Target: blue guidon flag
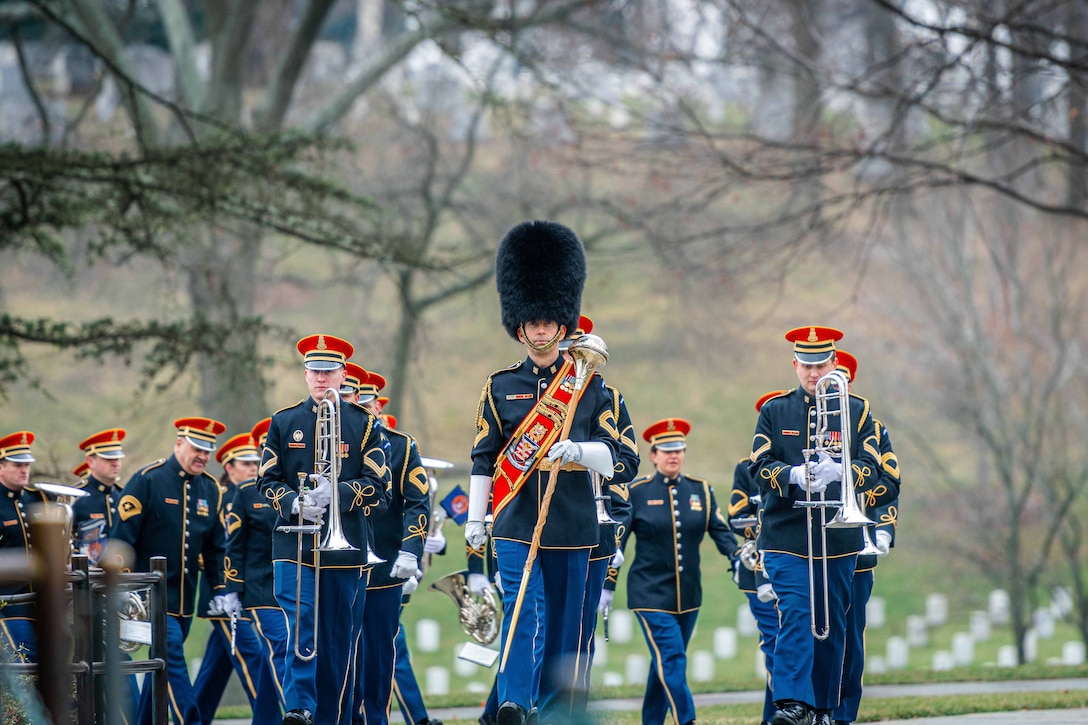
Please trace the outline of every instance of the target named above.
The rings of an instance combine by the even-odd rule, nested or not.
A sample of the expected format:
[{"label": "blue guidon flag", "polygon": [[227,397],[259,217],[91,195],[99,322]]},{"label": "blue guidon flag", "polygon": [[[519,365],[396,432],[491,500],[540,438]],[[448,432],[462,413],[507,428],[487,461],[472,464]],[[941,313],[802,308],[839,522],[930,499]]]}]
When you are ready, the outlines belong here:
[{"label": "blue guidon flag", "polygon": [[468,513],[468,496],[459,485],[454,487],[441,501],[440,504],[454,522],[459,525],[463,525],[467,521]]}]

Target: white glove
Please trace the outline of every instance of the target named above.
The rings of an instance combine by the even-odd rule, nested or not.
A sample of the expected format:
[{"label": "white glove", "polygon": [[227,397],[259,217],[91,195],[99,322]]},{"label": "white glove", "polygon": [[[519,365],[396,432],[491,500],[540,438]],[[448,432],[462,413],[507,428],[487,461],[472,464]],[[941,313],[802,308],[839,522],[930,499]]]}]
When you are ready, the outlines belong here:
[{"label": "white glove", "polygon": [[424,553],[437,554],[442,552],[446,546],[446,539],[440,528],[427,536],[424,545]]},{"label": "white glove", "polygon": [[298,515],[301,507],[302,511],[302,516],[304,520],[319,524],[323,522],[324,508],[311,505],[308,497],[299,497],[295,499],[292,509],[292,515]]},{"label": "white glove", "polygon": [[889,552],[892,540],[891,533],[883,529],[878,529],[875,534],[874,540],[874,544],[880,551],[879,557],[887,556]]},{"label": "white glove", "polygon": [[331,485],[329,479],[323,476],[316,474],[310,474],[310,481],[315,484],[314,488],[308,492],[306,496],[311,504],[323,509],[327,508],[331,500]]},{"label": "white glove", "polygon": [[824,452],[820,452],[817,463],[813,469],[813,474],[816,484],[821,484],[825,489],[830,483],[841,480],[842,474],[842,462],[833,460],[831,456]]},{"label": "white glove", "polygon": [[582,455],[582,448],[580,444],[569,439],[564,439],[553,444],[549,450],[547,455],[547,459],[554,462],[558,460],[561,465],[580,462]]},{"label": "white glove", "polygon": [[738,561],[734,562],[732,573],[732,578],[733,582],[739,586],[740,569],[743,565]]},{"label": "white glove", "polygon": [[209,606],[209,614],[216,615],[230,616],[233,614],[240,614],[242,609],[238,595],[234,592],[214,596]]},{"label": "white glove", "polygon": [[602,590],[597,610],[603,615],[607,615],[612,607],[614,596],[614,591],[606,589],[602,589]]},{"label": "white glove", "polygon": [[402,586],[402,596],[406,596],[410,595],[418,588],[419,580],[414,576],[407,579]]},{"label": "white glove", "polygon": [[465,531],[465,540],[472,549],[478,549],[484,546],[487,540],[487,533],[485,525],[482,521],[474,521],[470,520],[466,522]]},{"label": "white glove", "polygon": [[757,587],[757,598],[762,602],[766,603],[777,599],[777,595],[770,583],[765,583]]},{"label": "white glove", "polygon": [[400,579],[407,579],[415,575],[418,568],[418,560],[414,553],[401,550],[390,570],[390,577]]},{"label": "white glove", "polygon": [[481,597],[489,597],[493,595],[494,591],[486,575],[471,572],[468,576],[468,587],[470,592]]},{"label": "white glove", "polygon": [[493,584],[501,599],[505,594],[501,580],[501,576],[496,575],[496,577]]},{"label": "white glove", "polygon": [[617,548],[612,557],[609,564],[611,568],[619,569],[623,564],[625,560],[624,554],[621,550]]}]

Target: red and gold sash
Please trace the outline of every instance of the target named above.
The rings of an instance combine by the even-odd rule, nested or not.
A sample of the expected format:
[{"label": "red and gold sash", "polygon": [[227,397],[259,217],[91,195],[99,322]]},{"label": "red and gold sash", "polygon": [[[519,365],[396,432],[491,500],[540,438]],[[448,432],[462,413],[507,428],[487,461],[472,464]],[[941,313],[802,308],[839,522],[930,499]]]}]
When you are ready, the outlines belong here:
[{"label": "red and gold sash", "polygon": [[565,361],[549,386],[513,434],[496,462],[496,471],[493,482],[492,501],[493,513],[496,518],[520,491],[526,478],[536,470],[542,453],[548,450],[558,437],[569,408],[575,398],[574,388],[576,379],[573,362]]}]

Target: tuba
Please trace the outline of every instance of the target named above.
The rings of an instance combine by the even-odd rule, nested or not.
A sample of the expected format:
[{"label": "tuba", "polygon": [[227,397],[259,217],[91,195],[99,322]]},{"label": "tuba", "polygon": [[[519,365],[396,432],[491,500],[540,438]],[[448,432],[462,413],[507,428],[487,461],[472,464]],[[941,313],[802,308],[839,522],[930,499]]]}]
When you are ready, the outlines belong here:
[{"label": "tuba", "polygon": [[144,593],[148,590],[134,591],[130,590],[123,593],[123,598],[118,609],[118,616],[121,621],[119,648],[122,652],[131,654],[137,651],[142,646],[151,644],[151,629],[149,609]]},{"label": "tuba", "polygon": [[489,645],[497,638],[499,631],[499,619],[497,605],[493,594],[486,597],[480,597],[470,592],[467,586],[467,571],[450,573],[430,584],[430,589],[447,594],[454,602],[458,609],[459,621],[464,632],[482,645]]}]

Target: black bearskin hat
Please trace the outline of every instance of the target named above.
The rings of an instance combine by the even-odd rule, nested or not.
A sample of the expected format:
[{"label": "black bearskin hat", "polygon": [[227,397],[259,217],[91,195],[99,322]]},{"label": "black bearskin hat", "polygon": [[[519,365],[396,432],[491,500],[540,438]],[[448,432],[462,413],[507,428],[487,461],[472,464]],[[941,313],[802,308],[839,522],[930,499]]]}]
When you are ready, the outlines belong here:
[{"label": "black bearskin hat", "polygon": [[496,284],[500,299],[503,326],[512,338],[518,340],[518,329],[524,322],[553,321],[566,326],[568,333],[576,330],[580,312],[581,297],[586,278],[586,264],[583,244],[571,229],[559,223],[547,221],[525,221],[511,228],[501,240],[496,257]]}]

